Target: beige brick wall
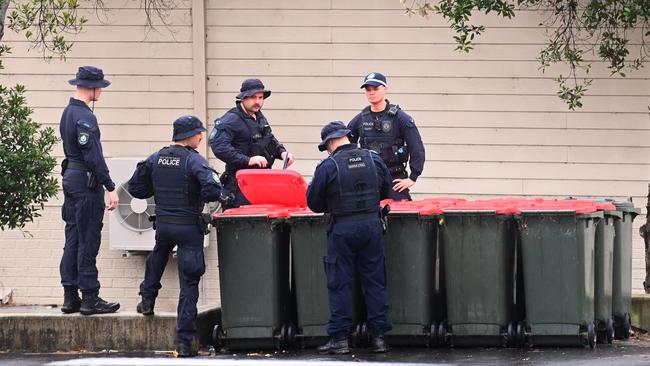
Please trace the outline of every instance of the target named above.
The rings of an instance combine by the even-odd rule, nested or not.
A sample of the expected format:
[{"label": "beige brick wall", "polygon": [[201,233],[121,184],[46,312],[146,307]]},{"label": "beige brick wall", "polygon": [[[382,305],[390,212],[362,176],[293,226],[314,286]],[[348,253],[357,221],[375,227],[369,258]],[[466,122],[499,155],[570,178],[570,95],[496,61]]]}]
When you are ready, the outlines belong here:
[{"label": "beige brick wall", "polygon": [[[6,58],[2,82],[28,85],[28,101],[38,121],[58,129],[59,116],[73,90],[67,83],[79,65],[94,64],[103,68],[112,83],[96,106],[107,157],[146,156],[170,141],[170,122],[181,113],[201,113],[203,99],[207,100],[208,125],[232,106],[242,79],[259,76],[274,93],[263,108],[278,137],[299,159],[294,167],[309,180],[317,162],[325,156],[315,148],[322,124],[337,119],[348,121],[367,103],[358,86],[362,76],[372,70],[388,74],[391,101],[399,104],[416,119],[426,145],[427,159],[424,173],[413,190],[416,197],[448,195],[475,197],[522,195],[551,197],[632,196],[637,207],[644,207],[650,175],[650,119],[646,111],[650,93],[650,66],[630,75],[628,79],[610,79],[600,64],[590,73],[596,79],[581,111],[571,112],[555,97],[554,70],[541,75],[535,57],[545,38],[537,25],[540,15],[534,12],[519,12],[512,23],[490,16],[477,17],[489,28],[470,55],[453,53],[452,33],[438,16],[427,20],[405,17],[397,0],[288,0],[273,1],[205,0],[205,29],[193,29],[193,17],[200,16],[201,8],[189,9],[203,2],[184,0],[170,16],[171,27],[145,33],[139,1],[123,0],[108,15],[107,24],[100,24],[90,9],[84,9],[92,23],[79,37],[67,61],[56,60],[46,63],[19,37],[8,31],[4,38],[14,47],[14,54]],[[61,303],[58,267],[64,241],[59,199],[52,199],[40,219],[26,227],[34,237],[25,237],[18,231],[0,232],[0,286],[13,288],[17,303]],[[122,258],[120,251],[109,250],[106,218],[98,264],[104,297],[121,301],[124,307],[133,309],[144,268],[144,257]],[[216,244],[213,232],[206,254],[207,272],[202,281],[201,304],[219,304]],[[178,292],[176,259],[170,259],[158,304],[161,310],[174,310]],[[635,221],[633,290],[640,292],[644,266],[643,243],[636,234],[642,220]],[[217,168],[223,167],[206,148],[201,150]],[[61,159],[62,149],[58,145],[52,154]],[[205,46],[205,60],[195,58]],[[207,72],[207,81],[200,80],[202,68]]]},{"label": "beige brick wall", "polygon": [[[75,44],[66,61],[56,60],[44,62],[37,51],[27,52],[27,44],[18,36],[8,30],[4,39],[14,47],[14,54],[4,60],[7,74],[3,76],[3,83],[20,83],[28,86],[27,101],[34,109],[34,119],[57,130],[61,112],[75,89],[66,82],[73,77],[78,66],[90,64],[101,67],[112,84],[103,94],[95,109],[102,133],[102,141],[106,157],[144,157],[171,142],[171,122],[181,114],[192,113],[194,106],[194,87],[192,60],[192,27],[190,1],[178,1],[179,7],[169,16],[170,27],[147,32],[144,27],[144,14],[137,1],[125,0],[107,14],[107,24],[101,25],[90,8],[82,10],[90,20],[90,24],[83,33],[74,38]],[[14,289],[14,301],[25,304],[59,304],[63,301],[58,269],[64,243],[64,224],[60,217],[61,192],[58,197],[51,200],[40,218],[25,228],[32,236],[25,237],[18,231],[0,232],[0,281],[4,287]],[[123,258],[121,251],[109,249],[108,218],[106,214],[102,236],[102,243],[97,262],[102,289],[100,295],[107,299],[120,301],[123,308],[134,310],[138,297],[139,284],[143,279],[145,256],[139,255]],[[213,233],[211,246],[206,251],[207,272],[201,284],[200,305],[219,303],[217,258]],[[157,309],[175,311],[179,291],[177,259],[170,258],[157,304]],[[62,148],[60,144],[52,152],[58,159],[62,159]]]}]

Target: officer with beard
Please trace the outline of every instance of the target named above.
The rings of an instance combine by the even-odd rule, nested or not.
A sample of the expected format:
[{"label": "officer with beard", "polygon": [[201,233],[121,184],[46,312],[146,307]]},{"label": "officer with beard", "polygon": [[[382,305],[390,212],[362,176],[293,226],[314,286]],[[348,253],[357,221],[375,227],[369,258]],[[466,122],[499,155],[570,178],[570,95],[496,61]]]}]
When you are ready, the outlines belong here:
[{"label": "officer with beard", "polygon": [[234,196],[233,200],[224,204],[224,209],[251,204],[239,190],[236,178],[236,172],[241,169],[270,169],[275,159],[289,160],[287,165],[294,163],[294,158],[275,137],[267,120],[261,111],[265,99],[271,95],[271,91],[266,89],[260,79],[248,79],[243,82],[239,93],[236,98],[236,106],[215,121],[215,126],[210,135],[209,139],[211,148],[216,157],[226,163],[225,171],[221,178],[221,182],[225,190]]}]

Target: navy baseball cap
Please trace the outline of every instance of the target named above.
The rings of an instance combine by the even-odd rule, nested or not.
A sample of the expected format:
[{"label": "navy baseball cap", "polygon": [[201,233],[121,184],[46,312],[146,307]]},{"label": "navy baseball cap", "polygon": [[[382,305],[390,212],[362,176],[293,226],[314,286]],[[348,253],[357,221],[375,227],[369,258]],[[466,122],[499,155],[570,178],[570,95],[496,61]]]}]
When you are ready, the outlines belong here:
[{"label": "navy baseball cap", "polygon": [[242,100],[259,92],[264,92],[264,99],[268,98],[271,94],[271,90],[266,90],[261,80],[257,79],[248,79],[244,80],[240,89],[240,92],[235,99]]},{"label": "navy baseball cap", "polygon": [[203,126],[203,124],[200,119],[194,116],[190,115],[185,115],[176,119],[173,123],[173,135],[172,140],[177,141],[185,139],[193,136],[201,132],[207,131]]},{"label": "navy baseball cap", "polygon": [[78,86],[90,89],[99,88],[103,88],[108,87],[111,83],[107,80],[104,79],[104,75],[102,69],[92,66],[83,66],[79,68],[75,78],[68,81],[72,85]]},{"label": "navy baseball cap", "polygon": [[321,133],[321,137],[322,141],[318,146],[319,151],[323,151],[327,150],[327,142],[331,139],[338,138],[346,136],[352,132],[348,129],[343,122],[339,121],[335,121],[329,123],[322,128]]},{"label": "navy baseball cap", "polygon": [[363,88],[367,85],[376,86],[374,87],[383,86],[387,86],[387,82],[386,78],[383,74],[375,72],[372,72],[365,76],[361,88]]}]

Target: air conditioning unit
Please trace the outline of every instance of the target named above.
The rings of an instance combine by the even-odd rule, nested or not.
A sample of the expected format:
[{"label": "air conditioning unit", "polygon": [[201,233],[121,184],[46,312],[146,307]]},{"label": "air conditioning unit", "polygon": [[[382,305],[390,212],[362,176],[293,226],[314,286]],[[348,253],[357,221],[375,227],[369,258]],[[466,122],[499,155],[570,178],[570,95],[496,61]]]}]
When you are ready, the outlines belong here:
[{"label": "air conditioning unit", "polygon": [[[155,244],[155,231],[149,218],[155,214],[155,205],[153,197],[144,200],[133,197],[128,191],[128,182],[135,170],[138,162],[146,159],[146,157],[119,157],[106,160],[111,176],[115,183],[119,201],[118,208],[109,213],[109,249],[121,250],[128,253],[133,252],[152,251]],[[209,246],[209,236],[205,235],[204,247]]]},{"label": "air conditioning unit", "polygon": [[155,232],[153,228],[153,223],[149,221],[149,217],[155,215],[155,206],[153,197],[145,200],[135,198],[128,193],[128,182],[135,170],[137,163],[147,158],[125,157],[107,159],[107,163],[111,177],[115,181],[119,203],[117,208],[109,213],[109,248],[126,251],[151,251],[155,244]]}]

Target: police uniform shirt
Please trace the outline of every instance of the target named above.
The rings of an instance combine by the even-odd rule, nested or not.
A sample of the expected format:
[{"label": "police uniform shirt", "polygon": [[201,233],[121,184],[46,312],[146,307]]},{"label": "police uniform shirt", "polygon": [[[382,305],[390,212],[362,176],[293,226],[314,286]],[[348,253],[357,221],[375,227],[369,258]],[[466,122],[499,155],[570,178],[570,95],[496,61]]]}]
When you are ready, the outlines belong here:
[{"label": "police uniform shirt", "polygon": [[[250,147],[252,139],[251,131],[247,123],[259,124],[261,126],[268,125],[268,122],[261,112],[256,112],[256,118],[254,119],[242,110],[239,102],[237,102],[237,106],[231,109],[223,116],[215,121],[215,126],[209,137],[210,145],[213,152],[217,158],[223,161],[227,164],[226,171],[232,171],[247,168],[250,157],[244,153]],[[271,140],[271,149],[275,158],[280,159],[282,153],[287,150],[281,145],[273,135]],[[269,133],[272,135],[269,125]]]},{"label": "police uniform shirt", "polygon": [[[412,117],[399,108],[394,119],[399,129],[399,135],[405,142],[409,152],[409,163],[410,171],[409,178],[415,182],[422,173],[425,160],[425,149],[419,132]],[[350,141],[356,144],[359,140],[362,127],[362,112],[358,114],[349,122],[348,127],[352,132],[350,136]],[[386,109],[381,112],[371,112],[371,118],[377,118],[382,119],[387,114],[390,103],[387,99]],[[370,109],[369,105],[366,109]]]},{"label": "police uniform shirt", "polygon": [[[187,170],[190,178],[197,179],[201,187],[200,194],[202,202],[212,202],[217,201],[220,196],[221,191],[221,187],[217,173],[209,166],[208,161],[195,150],[189,147],[183,147],[190,151],[187,161]],[[162,156],[157,152],[148,157],[147,159],[138,163],[136,170],[129,181],[128,189],[130,194],[135,197],[141,199],[145,199],[154,196],[153,173],[154,165],[158,163],[161,158],[163,160],[166,158]],[[187,207],[162,207],[156,206],[156,215],[165,216],[194,216],[198,213]],[[165,161],[160,161],[162,165],[176,163],[170,159]],[[183,148],[178,144],[179,148]]]},{"label": "police uniform shirt", "polygon": [[82,101],[74,98],[70,98],[69,104],[65,109],[62,115],[60,123],[60,134],[62,138],[64,153],[68,161],[76,162],[85,164],[89,171],[94,173],[98,182],[106,188],[109,192],[115,190],[115,185],[110,176],[103,154],[103,150],[100,140],[101,136],[96,117],[88,106]]},{"label": "police uniform shirt", "polygon": [[[330,212],[330,208],[326,206],[328,194],[337,182],[337,169],[336,164],[333,159],[328,158],[321,161],[316,168],[313,178],[309,185],[307,193],[307,204],[310,209],[315,212]],[[380,199],[384,199],[388,197],[388,191],[392,185],[390,179],[390,174],[388,169],[379,155],[373,152],[371,154],[377,170],[378,185],[380,189]],[[351,143],[340,146],[334,152],[334,154],[340,151],[346,150],[357,149],[356,145]]]}]

